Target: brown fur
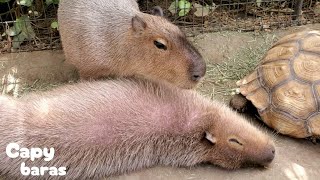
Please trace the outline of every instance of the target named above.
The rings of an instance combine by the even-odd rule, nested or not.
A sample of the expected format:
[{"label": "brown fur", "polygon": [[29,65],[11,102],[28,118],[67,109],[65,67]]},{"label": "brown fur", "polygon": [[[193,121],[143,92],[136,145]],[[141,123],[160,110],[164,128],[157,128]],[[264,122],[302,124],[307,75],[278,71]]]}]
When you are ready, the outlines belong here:
[{"label": "brown fur", "polygon": [[[204,61],[199,53],[188,41],[185,36],[178,27],[169,22],[165,18],[140,12],[136,1],[132,0],[61,0],[58,11],[59,29],[63,47],[67,62],[74,64],[79,70],[80,76],[86,79],[91,78],[96,79],[102,77],[116,76],[117,77],[140,76],[157,81],[166,81],[183,88],[191,88],[195,86],[205,74],[206,66]],[[167,50],[157,48],[153,42],[156,40],[166,45]]]},{"label": "brown fur", "polygon": [[[0,146],[0,171],[12,177],[19,177],[20,173],[19,168],[22,161],[9,159],[5,153],[5,148],[9,142],[17,142],[22,147],[54,147],[56,152],[53,160],[48,162],[40,161],[26,161],[26,165],[47,166],[68,166],[67,179],[80,179],[97,178],[125,173],[157,165],[184,166],[193,166],[200,163],[207,162],[227,168],[238,168],[247,163],[265,165],[271,162],[274,156],[274,146],[272,140],[241,117],[219,102],[207,100],[195,92],[157,84],[141,80],[110,80],[106,82],[87,82],[61,87],[47,93],[28,95],[18,101],[0,96],[0,137],[1,141]],[[206,132],[212,139],[206,138]]]}]

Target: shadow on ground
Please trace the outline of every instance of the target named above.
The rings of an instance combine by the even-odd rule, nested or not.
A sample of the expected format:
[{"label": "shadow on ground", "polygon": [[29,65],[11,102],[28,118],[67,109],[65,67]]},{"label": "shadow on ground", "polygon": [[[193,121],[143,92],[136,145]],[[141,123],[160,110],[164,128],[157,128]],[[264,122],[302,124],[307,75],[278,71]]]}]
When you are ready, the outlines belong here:
[{"label": "shadow on ground", "polygon": [[24,93],[35,90],[45,90],[63,83],[67,83],[78,79],[78,75],[76,70],[74,66],[64,63],[64,56],[62,51],[36,51],[34,52],[27,52],[4,54],[0,54],[0,73],[1,81],[0,92],[3,94],[9,94],[15,96],[19,96]]}]

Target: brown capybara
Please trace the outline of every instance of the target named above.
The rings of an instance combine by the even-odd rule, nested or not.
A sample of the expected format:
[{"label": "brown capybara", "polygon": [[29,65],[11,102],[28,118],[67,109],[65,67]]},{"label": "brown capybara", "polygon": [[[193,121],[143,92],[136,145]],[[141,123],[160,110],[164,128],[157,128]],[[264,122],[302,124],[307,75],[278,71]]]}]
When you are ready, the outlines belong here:
[{"label": "brown capybara", "polygon": [[[275,153],[273,141],[266,135],[221,103],[208,100],[193,91],[180,89],[174,86],[166,86],[143,80],[118,80],[85,82],[73,85],[69,85],[41,94],[28,95],[17,101],[0,95],[0,137],[1,141],[0,146],[0,172],[13,178],[20,178],[20,165],[24,162],[26,167],[67,167],[66,175],[61,177],[69,179],[96,179],[102,177],[121,174],[158,165],[166,165],[180,167],[185,167],[207,162],[230,169],[238,168],[248,164],[267,165],[273,160]],[[10,159],[6,153],[6,148],[9,143],[17,143],[20,147],[35,148],[54,148],[55,152],[53,159],[45,162],[42,158],[34,161],[18,158]],[[49,176],[46,171],[44,177]]]},{"label": "brown capybara", "polygon": [[157,81],[164,81],[169,82],[181,88],[193,88],[202,78],[205,74],[206,66],[202,57],[190,42],[186,38],[185,34],[177,27],[161,16],[163,14],[162,10],[158,7],[153,11],[156,15],[149,14],[140,12],[136,0],[61,0],[59,6],[58,12],[59,30],[63,47],[67,62],[74,64],[79,71],[80,77],[84,79],[97,79],[101,77],[128,77],[132,76],[141,77]]}]

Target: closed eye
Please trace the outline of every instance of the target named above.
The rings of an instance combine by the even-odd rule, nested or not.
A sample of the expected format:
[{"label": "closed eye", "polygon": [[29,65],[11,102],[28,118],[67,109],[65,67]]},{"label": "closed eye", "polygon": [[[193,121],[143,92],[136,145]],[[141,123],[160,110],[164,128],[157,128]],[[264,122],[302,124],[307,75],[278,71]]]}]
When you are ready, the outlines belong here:
[{"label": "closed eye", "polygon": [[242,146],[243,144],[238,141],[237,139],[231,138],[230,140],[229,138],[229,142],[237,143],[238,144]]},{"label": "closed eye", "polygon": [[160,42],[155,40],[154,43],[155,46],[159,49],[167,50],[167,46]]}]

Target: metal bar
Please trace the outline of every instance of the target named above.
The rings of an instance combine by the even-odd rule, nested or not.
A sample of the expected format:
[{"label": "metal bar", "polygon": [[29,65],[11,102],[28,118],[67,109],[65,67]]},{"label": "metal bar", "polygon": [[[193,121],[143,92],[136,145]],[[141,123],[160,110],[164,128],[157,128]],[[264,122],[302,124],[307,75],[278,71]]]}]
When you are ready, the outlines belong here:
[{"label": "metal bar", "polygon": [[302,12],[303,0],[296,0],[295,3],[295,10],[293,18],[293,20],[297,20],[299,21],[301,20]]}]

